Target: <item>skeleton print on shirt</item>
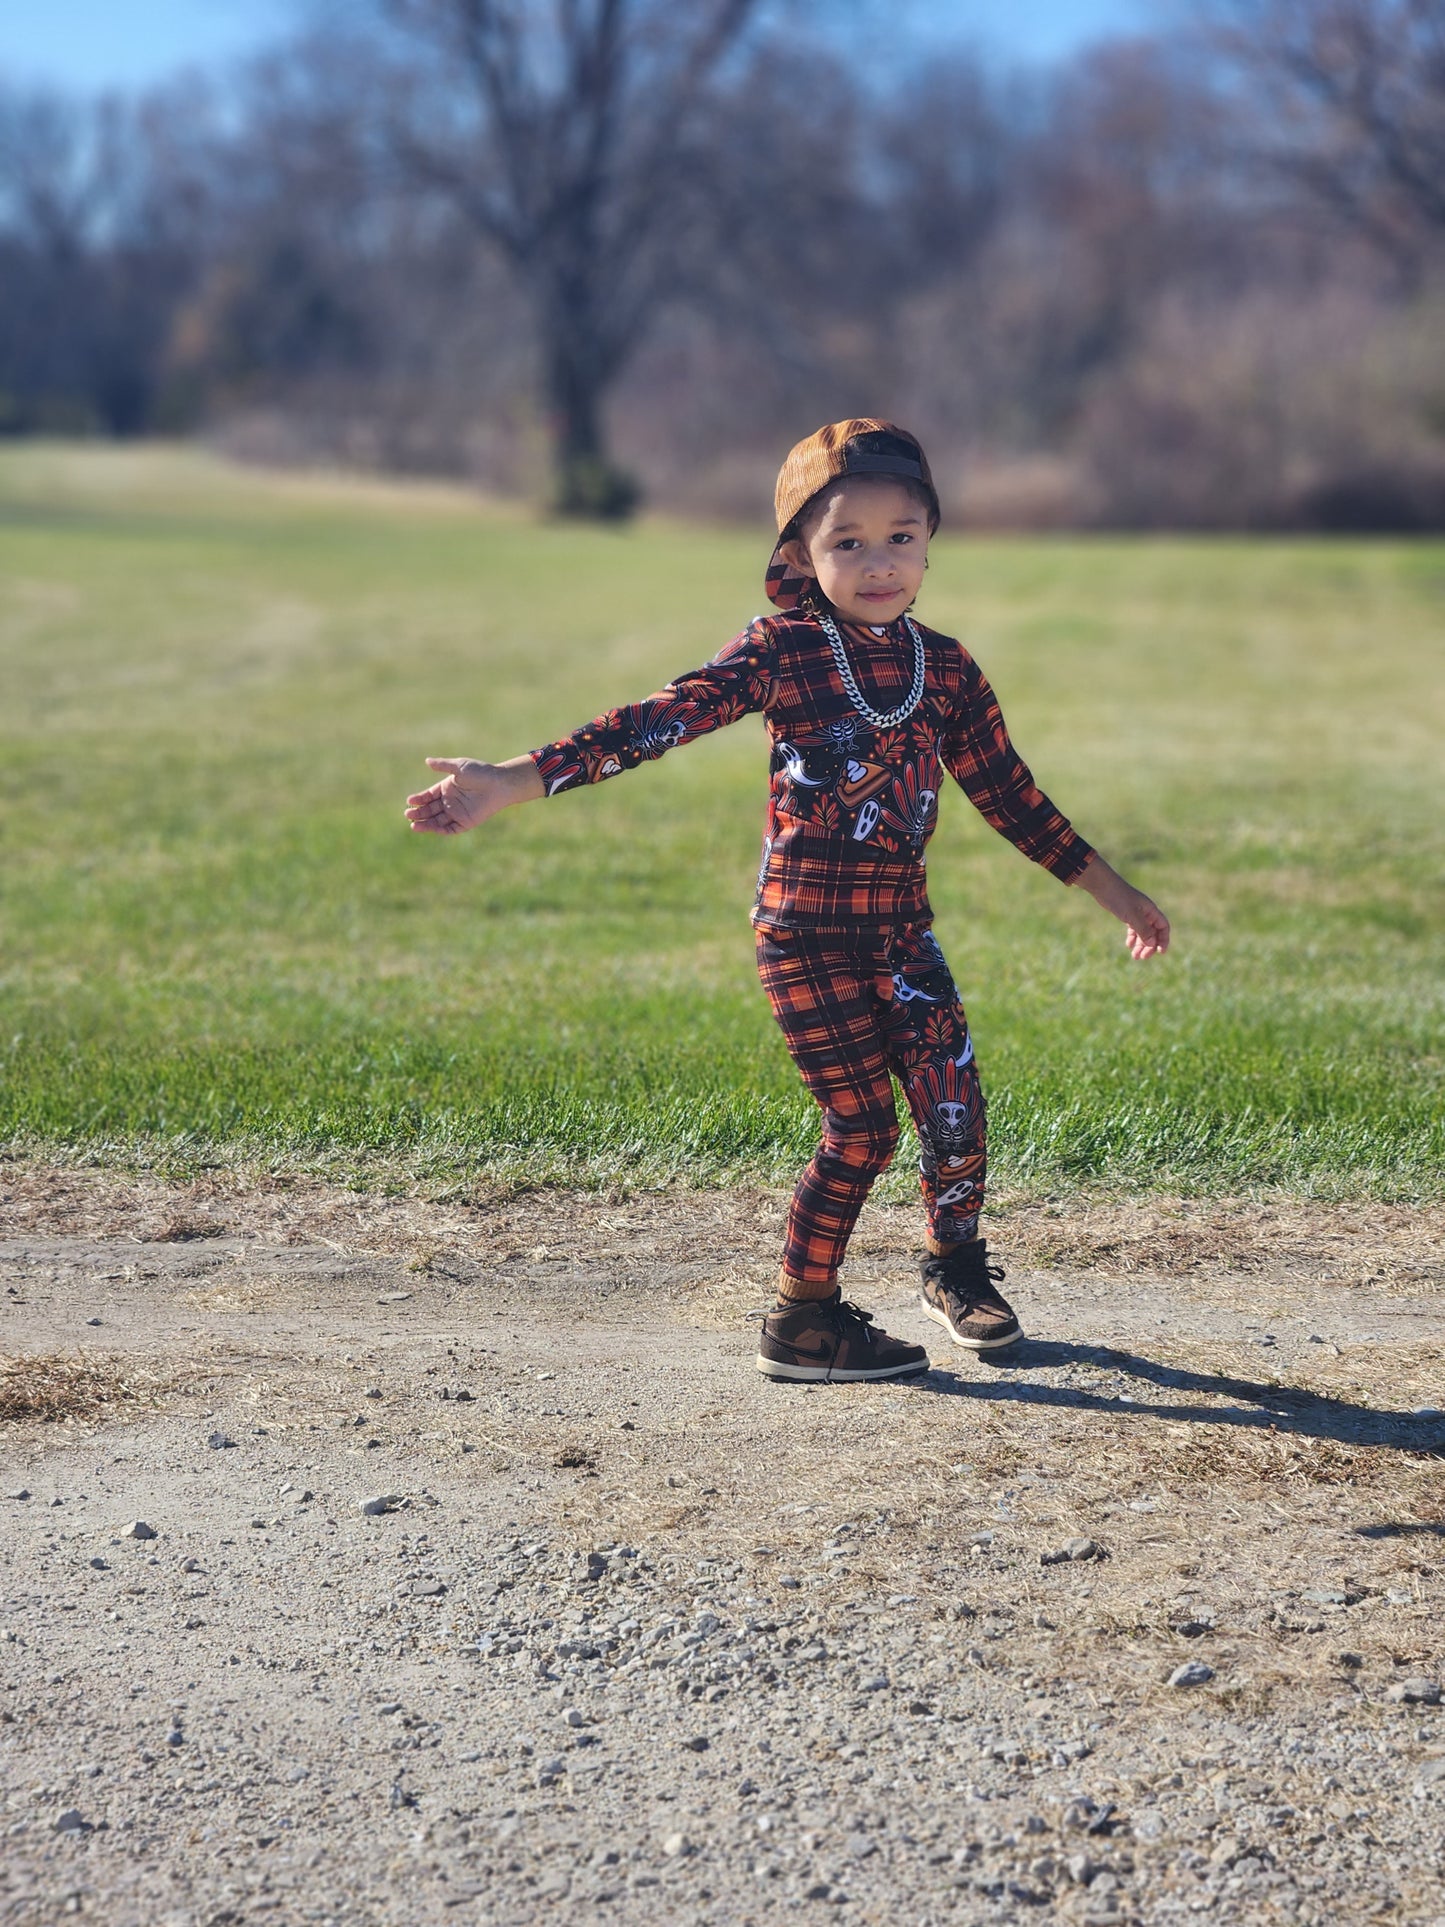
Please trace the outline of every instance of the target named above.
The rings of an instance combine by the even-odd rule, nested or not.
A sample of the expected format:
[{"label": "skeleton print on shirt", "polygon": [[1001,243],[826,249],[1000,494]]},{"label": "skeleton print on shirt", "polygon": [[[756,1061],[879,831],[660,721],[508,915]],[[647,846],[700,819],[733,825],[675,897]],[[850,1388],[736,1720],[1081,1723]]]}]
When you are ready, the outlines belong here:
[{"label": "skeleton print on shirt", "polygon": [[[929,919],[922,854],[938,820],[938,794],[947,769],[987,820],[1027,855],[1067,882],[1082,869],[1091,851],[1036,784],[1009,740],[996,700],[982,673],[960,644],[918,625],[925,649],[925,691],[915,710],[897,727],[877,729],[852,705],[816,616],[801,612],[759,618],[710,662],[641,702],[613,710],[532,754],[549,795],[621,774],[755,712],[762,712],[770,742],[770,787],[755,921],[780,927],[837,928],[923,923]],[[900,622],[878,628],[839,624],[853,670],[871,702],[884,709],[906,695],[912,671],[912,643]]]}]

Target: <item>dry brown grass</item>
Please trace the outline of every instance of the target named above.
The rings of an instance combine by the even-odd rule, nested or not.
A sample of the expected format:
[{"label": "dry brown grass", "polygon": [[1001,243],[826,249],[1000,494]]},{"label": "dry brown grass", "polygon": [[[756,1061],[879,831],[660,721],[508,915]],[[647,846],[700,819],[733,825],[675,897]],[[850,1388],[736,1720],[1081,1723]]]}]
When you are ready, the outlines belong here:
[{"label": "dry brown grass", "polygon": [[1048,1268],[1089,1268],[1107,1273],[1176,1276],[1196,1271],[1235,1273],[1243,1276],[1287,1272],[1311,1279],[1388,1291],[1400,1287],[1413,1293],[1445,1287],[1445,1209],[1435,1206],[1323,1203],[1309,1200],[1173,1199],[1160,1197],[1118,1202],[1081,1200],[1066,1206],[1022,1204],[1006,1212],[998,1236],[1021,1261]]},{"label": "dry brown grass", "polygon": [[166,1212],[159,1225],[147,1226],[136,1233],[139,1242],[185,1242],[227,1236],[227,1225],[208,1219],[201,1219],[185,1212]]},{"label": "dry brown grass", "polygon": [[[487,1183],[428,1196],[422,1186],[355,1192],[311,1176],[261,1171],[209,1171],[180,1184],[157,1174],[0,1159],[0,1237],[33,1234],[178,1242],[229,1236],[282,1245],[339,1238],[351,1252],[397,1256],[424,1275],[458,1254],[493,1263],[555,1245],[558,1222],[574,1227],[570,1240],[634,1266],[654,1287],[680,1262],[688,1268],[687,1294],[702,1324],[733,1317],[738,1310],[767,1301],[787,1194],[765,1190],[641,1192],[631,1196]],[[1208,1276],[1245,1282],[1263,1274],[1413,1296],[1445,1289],[1445,1205],[1339,1204],[1287,1197],[1194,1199],[1161,1197],[1123,1200],[1081,1195],[1062,1204],[999,1196],[993,1235],[1006,1261],[1048,1269],[1086,1269],[1107,1275]],[[880,1200],[866,1212],[853,1246],[855,1280],[867,1283],[871,1259],[886,1261],[917,1249],[920,1228],[915,1206]],[[705,1250],[717,1260],[712,1279],[697,1277],[697,1258]]]},{"label": "dry brown grass", "polygon": [[23,1356],[0,1354],[0,1423],[60,1423],[113,1415],[113,1407],[128,1403],[155,1405],[171,1380],[139,1368],[134,1361],[75,1353]]}]

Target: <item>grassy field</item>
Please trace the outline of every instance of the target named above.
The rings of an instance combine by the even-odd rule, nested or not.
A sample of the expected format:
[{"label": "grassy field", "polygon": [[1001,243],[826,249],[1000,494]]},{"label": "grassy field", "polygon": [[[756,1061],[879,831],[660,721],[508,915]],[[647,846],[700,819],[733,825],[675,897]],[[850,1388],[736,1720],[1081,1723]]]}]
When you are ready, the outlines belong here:
[{"label": "grassy field", "polygon": [[[551,1176],[785,1174],[813,1143],[815,1123],[756,987],[747,922],[765,781],[758,719],[601,789],[511,813],[469,839],[410,838],[399,812],[428,752],[511,755],[704,659],[759,609],[766,534],[651,523],[620,533],[549,526],[451,494],[241,474],[182,450],[0,449],[0,1139],[180,1165],[249,1159],[444,1179],[486,1168]],[[1445,547],[1439,544],[949,540],[938,544],[920,613],[967,640],[998,686],[1016,738],[1056,801],[1174,916],[1177,948],[1162,966],[1130,966],[1116,924],[1021,859],[950,792],[930,867],[939,932],[969,1004],[990,1099],[997,1176],[1034,1192],[1092,1184],[1422,1197],[1445,1192],[1441,887],[1445,879]]]}]

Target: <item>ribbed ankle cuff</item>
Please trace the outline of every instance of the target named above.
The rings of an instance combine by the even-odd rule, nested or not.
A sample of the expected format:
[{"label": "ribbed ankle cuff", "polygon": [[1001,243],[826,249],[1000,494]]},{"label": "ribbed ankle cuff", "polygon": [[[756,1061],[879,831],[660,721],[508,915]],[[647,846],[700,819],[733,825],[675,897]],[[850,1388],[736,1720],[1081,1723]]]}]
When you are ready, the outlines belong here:
[{"label": "ribbed ankle cuff", "polygon": [[824,1283],[813,1282],[796,1279],[784,1271],[780,1271],[777,1282],[777,1303],[783,1307],[820,1302],[832,1297],[837,1289],[836,1278]]}]

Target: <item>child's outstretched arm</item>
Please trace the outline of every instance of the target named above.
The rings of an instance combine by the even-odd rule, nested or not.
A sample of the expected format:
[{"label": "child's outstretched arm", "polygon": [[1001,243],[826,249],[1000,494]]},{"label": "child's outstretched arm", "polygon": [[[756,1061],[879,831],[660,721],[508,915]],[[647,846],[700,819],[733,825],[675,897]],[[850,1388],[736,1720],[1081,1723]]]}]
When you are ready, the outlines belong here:
[{"label": "child's outstretched arm", "polygon": [[447,772],[440,782],[407,798],[406,816],[413,831],[455,834],[473,828],[506,807],[600,781],[638,767],[766,706],[773,681],[773,646],[767,621],[759,618],[704,666],[672,681],[654,696],[596,718],[567,737],[498,765],[467,758],[427,758],[429,768]]},{"label": "child's outstretched arm", "polygon": [[1070,880],[1072,884],[1085,890],[1106,910],[1126,925],[1126,943],[1132,957],[1139,962],[1167,952],[1170,939],[1170,925],[1167,917],[1149,897],[1133,886],[1094,850],[1083,870]]},{"label": "child's outstretched arm", "polygon": [[406,816],[413,831],[456,834],[475,827],[508,806],[543,797],[546,787],[531,755],[523,755],[495,765],[468,758],[426,758],[429,768],[448,772],[440,782],[407,798]]}]

